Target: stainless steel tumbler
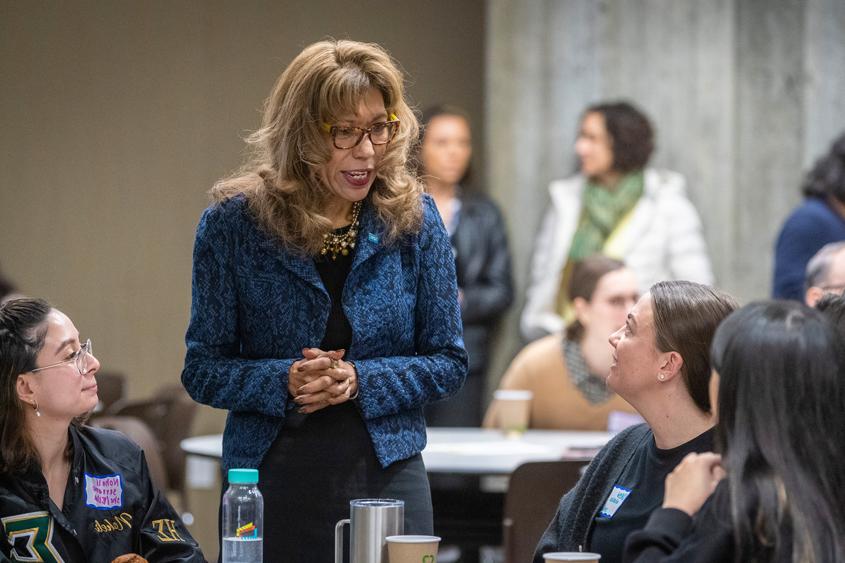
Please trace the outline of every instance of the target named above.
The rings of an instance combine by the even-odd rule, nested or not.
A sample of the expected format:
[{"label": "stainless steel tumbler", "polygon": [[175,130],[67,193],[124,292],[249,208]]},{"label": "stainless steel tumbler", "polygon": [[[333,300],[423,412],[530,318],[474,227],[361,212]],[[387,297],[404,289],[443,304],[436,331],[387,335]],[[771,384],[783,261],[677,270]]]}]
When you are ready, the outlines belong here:
[{"label": "stainless steel tumbler", "polygon": [[343,539],[343,526],[350,523],[350,563],[387,563],[387,557],[386,536],[404,534],[404,502],[400,500],[388,499],[355,499],[350,502],[350,518],[338,521],[335,528],[335,563],[343,563],[344,544]]}]

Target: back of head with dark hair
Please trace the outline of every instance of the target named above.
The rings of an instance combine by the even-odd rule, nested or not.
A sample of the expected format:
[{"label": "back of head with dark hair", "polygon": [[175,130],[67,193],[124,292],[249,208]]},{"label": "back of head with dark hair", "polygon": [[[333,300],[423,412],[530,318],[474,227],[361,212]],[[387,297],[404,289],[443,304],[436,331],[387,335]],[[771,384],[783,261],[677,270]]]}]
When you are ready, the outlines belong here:
[{"label": "back of head with dark hair", "polygon": [[46,333],[45,321],[51,309],[51,305],[42,299],[12,299],[0,306],[0,475],[22,471],[35,457],[35,452],[26,435],[24,417],[24,406],[18,398],[16,387],[18,375],[34,369],[37,355],[43,346]]},{"label": "back of head with dark hair", "polygon": [[845,382],[843,370],[843,343],[820,313],[797,302],[767,301],[753,303],[732,314],[718,329],[712,345],[713,367],[719,375],[717,442],[722,447],[729,485],[727,489],[738,553],[760,561],[845,561],[845,458],[839,441],[845,432]]},{"label": "back of head with dark hair", "polygon": [[710,359],[710,345],[714,334],[720,322],[739,306],[734,298],[709,286],[687,281],[665,281],[654,284],[649,290],[651,296],[654,319],[656,347],[662,352],[677,351],[683,359],[681,372],[688,391],[697,406],[704,412],[710,412],[709,383],[711,374]]},{"label": "back of head with dark hair", "polygon": [[834,140],[827,154],[817,160],[810,172],[806,175],[802,188],[803,194],[808,197],[826,198],[830,195],[845,205],[845,132],[838,137]]},{"label": "back of head with dark hair", "polygon": [[815,304],[815,308],[825,316],[833,326],[838,335],[840,341],[845,342],[845,295],[841,295],[830,293],[820,298]]},{"label": "back of head with dark hair", "polygon": [[589,106],[583,114],[596,113],[603,115],[606,129],[612,142],[613,160],[613,169],[619,172],[626,173],[643,169],[647,164],[655,146],[654,133],[651,123],[644,113],[629,102],[621,101],[617,102],[605,102]]},{"label": "back of head with dark hair", "polygon": [[[604,255],[593,255],[574,263],[567,289],[567,297],[571,301],[578,297],[590,302],[601,278],[608,273],[625,268],[624,262]],[[568,340],[576,342],[580,341],[584,334],[584,327],[576,318],[567,326],[565,335]]]}]

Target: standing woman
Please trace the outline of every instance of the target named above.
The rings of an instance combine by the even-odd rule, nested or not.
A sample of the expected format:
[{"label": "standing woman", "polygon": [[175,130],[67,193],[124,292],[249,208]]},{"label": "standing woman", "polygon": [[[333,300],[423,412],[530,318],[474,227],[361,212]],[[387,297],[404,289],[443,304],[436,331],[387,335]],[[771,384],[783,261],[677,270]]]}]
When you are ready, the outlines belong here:
[{"label": "standing woman", "polygon": [[845,240],[845,132],[833,141],[827,154],[817,160],[812,169],[807,174],[801,187],[805,200],[793,210],[782,226],[776,241],[775,248],[772,297],[780,299],[803,300],[806,289],[804,285],[807,264],[819,250],[827,244]]},{"label": "standing woman", "polygon": [[790,563],[801,562],[845,562],[845,460],[840,443],[845,429],[845,348],[825,315],[795,302],[774,301],[753,303],[734,313],[719,327],[711,349],[714,372],[710,388],[711,400],[719,411],[716,438],[722,457],[712,453],[688,457],[667,479],[663,507],[653,513],[645,529],[629,536],[624,560],[639,563],[658,561],[692,563],[745,561]]},{"label": "standing woman", "polygon": [[608,386],[633,406],[647,422],[622,431],[607,444],[591,462],[575,487],[562,498],[558,511],[539,543],[534,558],[534,563],[543,563],[542,553],[557,551],[590,551],[602,554],[602,563],[622,562],[624,542],[629,533],[644,527],[651,513],[663,502],[665,476],[690,452],[708,452],[713,448],[713,420],[708,389],[710,377],[709,349],[716,327],[737,307],[734,299],[707,286],[684,281],[671,281],[654,284],[630,311],[624,325],[609,338],[614,357],[607,379]]},{"label": "standing woman", "polygon": [[239,175],[220,181],[211,191],[215,201],[200,219],[194,251],[193,298],[182,381],[196,401],[229,410],[223,441],[223,468],[259,468],[265,503],[265,553],[283,555],[290,562],[329,561],[332,556],[334,523],[349,514],[349,499],[387,496],[405,501],[405,533],[432,533],[432,509],[426,473],[420,453],[426,440],[423,405],[456,393],[466,374],[452,250],[434,203],[405,167],[410,148],[419,133],[416,119],[404,100],[402,75],[387,53],[377,45],[346,41],[321,41],[304,49],[280,76],[267,101],[262,127],[249,139],[256,156]]},{"label": "standing woman", "polygon": [[421,175],[450,236],[455,258],[460,307],[469,366],[467,380],[462,390],[449,400],[429,405],[426,412],[429,426],[478,426],[481,422],[484,387],[489,357],[489,343],[493,329],[511,302],[513,295],[510,260],[506,230],[500,211],[494,202],[480,191],[469,189],[468,180],[472,148],[469,118],[463,110],[447,106],[437,106],[425,111],[420,154]]},{"label": "standing woman", "polygon": [[550,203],[536,240],[525,306],[521,318],[521,332],[528,341],[559,331],[572,319],[571,298],[565,291],[574,263],[588,256],[599,253],[623,260],[634,272],[643,290],[661,280],[682,279],[710,285],[713,278],[698,214],[686,195],[686,180],[676,172],[646,167],[654,148],[654,133],[648,118],[639,110],[627,102],[609,102],[588,107],[584,112],[575,146],[580,165],[580,173],[573,177],[552,182],[549,187]]}]

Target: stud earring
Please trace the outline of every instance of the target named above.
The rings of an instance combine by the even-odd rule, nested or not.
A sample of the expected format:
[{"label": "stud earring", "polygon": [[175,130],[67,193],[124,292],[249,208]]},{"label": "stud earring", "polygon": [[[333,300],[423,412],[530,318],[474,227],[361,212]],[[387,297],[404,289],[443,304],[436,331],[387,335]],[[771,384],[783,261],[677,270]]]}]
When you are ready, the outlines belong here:
[{"label": "stud earring", "polygon": [[37,417],[40,417],[41,415],[38,405],[36,400],[33,405],[33,407],[35,411]]},{"label": "stud earring", "polygon": [[664,381],[665,380],[665,376],[664,374],[660,374],[659,373],[658,378],[660,381]]}]

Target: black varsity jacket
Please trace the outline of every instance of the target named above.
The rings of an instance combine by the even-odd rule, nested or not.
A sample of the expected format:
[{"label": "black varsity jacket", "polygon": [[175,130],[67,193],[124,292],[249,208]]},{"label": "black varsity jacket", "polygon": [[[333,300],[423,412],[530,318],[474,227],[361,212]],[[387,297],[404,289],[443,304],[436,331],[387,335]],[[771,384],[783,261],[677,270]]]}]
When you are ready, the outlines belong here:
[{"label": "black varsity jacket", "polygon": [[0,540],[0,561],[88,562],[107,563],[121,554],[137,553],[151,562],[206,562],[202,552],[164,496],[153,486],[142,450],[120,433],[103,429],[71,425],[69,432],[73,450],[71,468],[61,511],[50,499],[47,484],[39,468],[35,467],[20,475],[0,475],[0,520],[3,534]]}]

